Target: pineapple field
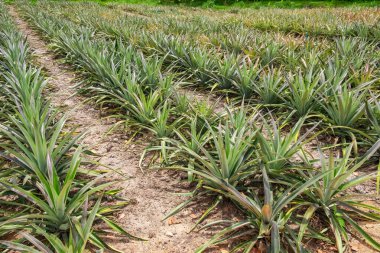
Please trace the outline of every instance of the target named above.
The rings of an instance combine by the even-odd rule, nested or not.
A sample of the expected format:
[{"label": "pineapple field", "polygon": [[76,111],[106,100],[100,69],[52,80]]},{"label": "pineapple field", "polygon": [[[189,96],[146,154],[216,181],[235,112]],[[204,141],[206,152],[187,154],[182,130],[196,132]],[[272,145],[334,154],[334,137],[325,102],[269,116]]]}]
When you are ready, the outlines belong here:
[{"label": "pineapple field", "polygon": [[65,1],[0,1],[0,163],[0,248],[2,252],[56,253],[109,252],[210,252],[281,253],[380,252],[380,9],[375,7],[310,8],[292,9],[267,8],[253,9],[234,8],[222,10],[196,7]]}]

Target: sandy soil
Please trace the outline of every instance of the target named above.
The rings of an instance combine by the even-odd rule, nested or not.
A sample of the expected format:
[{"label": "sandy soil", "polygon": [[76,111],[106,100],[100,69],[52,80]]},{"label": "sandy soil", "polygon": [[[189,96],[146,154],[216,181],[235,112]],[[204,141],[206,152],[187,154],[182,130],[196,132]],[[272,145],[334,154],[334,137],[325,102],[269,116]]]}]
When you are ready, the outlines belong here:
[{"label": "sandy soil", "polygon": [[78,126],[78,131],[87,133],[83,141],[85,145],[95,152],[101,155],[100,163],[110,166],[119,172],[114,174],[114,178],[122,180],[130,176],[120,187],[122,187],[121,195],[126,198],[132,199],[134,204],[128,206],[120,212],[117,218],[126,230],[137,236],[148,239],[146,242],[139,242],[122,239],[113,240],[112,245],[123,252],[190,252],[207,240],[208,234],[198,232],[188,233],[194,224],[197,215],[188,210],[174,220],[161,221],[167,212],[184,200],[173,193],[186,191],[187,183],[181,183],[178,175],[162,171],[141,171],[138,164],[142,152],[145,146],[142,140],[126,145],[128,137],[121,133],[114,133],[104,136],[114,122],[101,117],[101,112],[89,105],[84,103],[84,98],[76,95],[72,87],[76,82],[75,73],[55,59],[54,54],[50,52],[46,44],[36,32],[31,29],[26,22],[21,19],[17,11],[13,6],[9,6],[10,13],[14,18],[20,31],[24,33],[35,57],[36,64],[44,70],[49,78],[49,90],[46,95],[55,107],[60,108],[67,113],[69,119],[67,124],[71,127]]}]

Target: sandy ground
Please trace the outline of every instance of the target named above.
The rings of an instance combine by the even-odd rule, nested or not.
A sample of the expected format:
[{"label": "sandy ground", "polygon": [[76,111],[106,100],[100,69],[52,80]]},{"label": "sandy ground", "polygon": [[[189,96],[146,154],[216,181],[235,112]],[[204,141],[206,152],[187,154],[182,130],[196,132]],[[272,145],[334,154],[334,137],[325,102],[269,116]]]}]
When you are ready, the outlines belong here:
[{"label": "sandy ground", "polygon": [[21,32],[25,35],[35,58],[36,64],[44,70],[49,79],[49,90],[46,95],[55,107],[60,108],[67,113],[69,119],[67,124],[71,127],[78,126],[78,131],[87,133],[83,143],[101,156],[100,162],[115,169],[118,173],[114,173],[114,179],[121,179],[130,178],[119,185],[122,189],[121,195],[126,198],[131,199],[133,203],[121,211],[117,219],[127,231],[137,236],[148,239],[148,241],[142,242],[119,239],[112,240],[112,245],[123,252],[193,252],[195,248],[207,240],[208,236],[205,232],[201,233],[197,232],[188,233],[194,224],[197,215],[186,211],[175,219],[163,222],[162,219],[170,210],[184,200],[173,193],[187,191],[187,184],[180,182],[178,175],[163,171],[141,171],[138,165],[141,154],[145,146],[142,140],[126,145],[128,137],[121,133],[114,133],[104,136],[114,122],[101,117],[101,112],[90,105],[84,103],[84,98],[76,95],[72,87],[77,83],[75,73],[55,59],[54,54],[50,52],[46,44],[36,32],[31,29],[26,22],[22,20],[14,7],[10,5],[9,10]]}]

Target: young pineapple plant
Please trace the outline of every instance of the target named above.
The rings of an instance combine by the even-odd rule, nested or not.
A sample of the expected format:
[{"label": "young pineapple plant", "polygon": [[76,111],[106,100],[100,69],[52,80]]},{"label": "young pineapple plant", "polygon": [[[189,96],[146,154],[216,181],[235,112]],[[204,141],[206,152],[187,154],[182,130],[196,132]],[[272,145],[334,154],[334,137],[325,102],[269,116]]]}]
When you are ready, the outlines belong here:
[{"label": "young pineapple plant", "polygon": [[[329,155],[326,159],[324,153],[320,152],[320,159],[318,162],[324,175],[321,180],[317,182],[306,191],[299,201],[300,204],[306,204],[308,207],[308,217],[302,221],[302,232],[307,224],[313,216],[317,216],[323,219],[334,235],[336,245],[338,252],[345,252],[349,239],[349,234],[354,233],[348,228],[348,224],[355,231],[371,246],[376,250],[380,250],[380,244],[361,227],[358,222],[366,220],[371,222],[380,220],[379,209],[375,205],[369,204],[369,201],[373,201],[376,196],[366,195],[358,195],[352,191],[356,186],[374,179],[378,176],[376,171],[362,172],[358,171],[371,157],[380,147],[380,141],[378,141],[359,159],[351,160],[350,157],[353,146],[352,144],[342,150],[342,158],[338,154],[335,158],[331,151]],[[302,175],[307,181],[311,177],[315,176],[316,172],[310,171]]]},{"label": "young pineapple plant", "polygon": [[[255,164],[254,149],[254,140],[256,136],[256,132],[246,124],[240,124],[239,127],[231,129],[228,123],[214,127],[206,121],[205,129],[202,134],[198,134],[196,122],[191,124],[190,129],[189,136],[178,134],[180,141],[173,141],[177,164],[170,166],[174,169],[179,169],[188,172],[189,179],[194,180],[194,175],[199,175],[203,178],[198,180],[198,186],[191,194],[191,198],[174,209],[166,216],[168,217],[175,214],[187,206],[191,201],[210,193],[213,195],[213,188],[216,187],[213,177],[216,181],[221,180],[227,182],[232,185],[238,185],[245,178],[249,177],[254,171]],[[222,199],[216,196],[215,203],[206,210],[195,226],[204,220],[211,211],[216,208]],[[205,178],[201,175],[207,175],[211,178]],[[185,166],[181,165],[186,161]]]},{"label": "young pineapple plant", "polygon": [[224,55],[223,59],[218,61],[217,66],[217,70],[214,74],[213,72],[214,87],[218,87],[217,88],[222,90],[227,91],[233,87],[234,85],[234,80],[236,76],[236,71],[241,61],[240,57],[237,57],[233,54],[229,55],[225,54],[227,55]]},{"label": "young pineapple plant", "polygon": [[[197,249],[196,252],[203,252],[209,247],[213,245],[223,243],[228,240],[240,238],[241,242],[232,250],[241,250],[248,253],[254,249],[277,253],[290,251],[299,252],[308,252],[302,243],[296,243],[297,239],[296,230],[293,225],[296,224],[295,214],[300,206],[292,205],[292,201],[301,195],[310,186],[320,179],[324,174],[322,173],[307,181],[291,185],[287,185],[288,189],[283,192],[274,193],[268,176],[264,167],[260,166],[262,170],[262,180],[264,191],[263,196],[260,196],[257,191],[247,190],[245,193],[240,191],[235,187],[221,180],[213,179],[214,183],[218,185],[217,192],[232,200],[242,209],[246,219],[237,222],[235,221],[224,220],[213,222],[204,226],[203,229],[220,224],[227,224],[226,228],[219,232],[206,243]],[[198,173],[208,179],[212,179],[208,177],[209,176]],[[285,210],[286,206],[293,206]]]},{"label": "young pineapple plant", "polygon": [[261,81],[260,77],[261,69],[259,69],[258,63],[253,64],[252,62],[248,61],[247,64],[244,60],[244,62],[236,71],[236,76],[233,80],[233,83],[237,92],[241,97],[245,99],[249,99],[253,97],[254,94],[255,96],[255,87],[261,85]]},{"label": "young pineapple plant", "polygon": [[350,90],[345,86],[340,86],[334,91],[332,91],[332,95],[326,98],[320,102],[323,109],[326,114],[327,121],[332,125],[337,127],[341,126],[346,128],[355,129],[358,123],[361,119],[364,113],[365,105],[364,101],[367,96],[366,90]]},{"label": "young pineapple plant", "polygon": [[325,83],[321,81],[321,72],[317,71],[313,69],[309,69],[305,74],[300,71],[295,75],[289,75],[288,79],[288,83],[289,91],[286,97],[285,96],[286,103],[290,109],[295,111],[297,117],[301,117],[306,116],[310,113],[315,112],[318,108],[318,102],[317,100],[319,95],[324,93],[325,87]]},{"label": "young pineapple plant", "polygon": [[255,84],[253,90],[257,94],[258,98],[258,102],[267,105],[280,105],[283,101],[288,88],[288,84],[283,80],[282,73],[280,69],[271,69],[263,74],[259,82]]},{"label": "young pineapple plant", "polygon": [[301,118],[291,127],[290,132],[286,133],[282,130],[286,125],[286,119],[284,125],[279,125],[273,119],[269,122],[264,119],[262,130],[257,132],[257,140],[260,148],[258,152],[260,157],[267,168],[268,173],[278,173],[285,170],[291,166],[291,160],[298,153],[302,158],[304,153],[303,149],[305,144],[309,142],[321,133],[312,133],[318,124],[308,129],[305,133],[301,135],[301,130],[306,118]]}]

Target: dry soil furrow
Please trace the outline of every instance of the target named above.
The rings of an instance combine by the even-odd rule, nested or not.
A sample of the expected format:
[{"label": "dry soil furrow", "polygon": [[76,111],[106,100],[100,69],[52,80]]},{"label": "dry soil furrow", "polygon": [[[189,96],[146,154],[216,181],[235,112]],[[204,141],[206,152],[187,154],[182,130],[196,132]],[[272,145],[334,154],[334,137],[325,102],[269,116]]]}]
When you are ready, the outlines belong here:
[{"label": "dry soil furrow", "polygon": [[[165,172],[156,172],[150,171],[142,173],[138,166],[139,157],[144,147],[140,144],[132,144],[126,147],[126,135],[121,133],[113,133],[104,137],[105,132],[112,126],[112,122],[102,119],[99,111],[84,103],[84,98],[76,95],[72,87],[76,81],[75,73],[66,66],[58,62],[41,37],[23,20],[18,12],[13,6],[9,6],[9,10],[19,29],[26,37],[36,61],[37,65],[44,69],[49,77],[49,85],[53,87],[46,95],[55,107],[62,107],[68,115],[70,126],[77,125],[80,132],[87,132],[83,142],[101,156],[100,162],[114,168],[123,174],[132,178],[119,185],[122,189],[122,195],[135,201],[121,212],[116,218],[127,230],[135,235],[148,239],[148,242],[137,242],[124,239],[111,240],[112,245],[124,252],[191,252],[202,243],[206,241],[205,233],[187,233],[194,223],[190,214],[185,212],[173,222],[161,221],[165,214],[183,200],[171,192],[176,191],[183,191],[185,186],[179,182],[178,178],[172,176]],[[115,173],[115,178],[121,179],[119,174]]]}]

